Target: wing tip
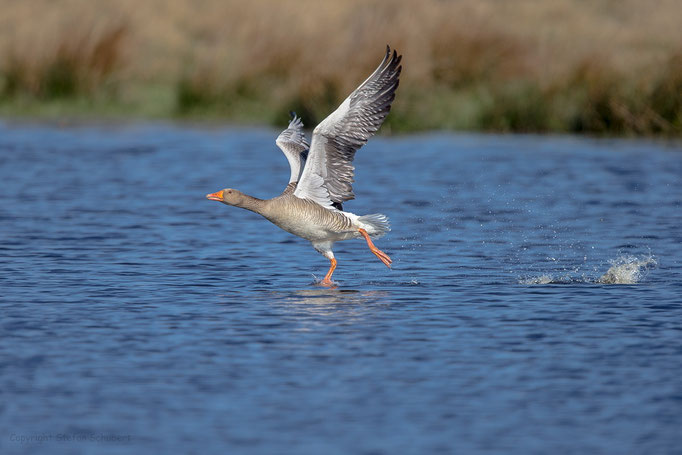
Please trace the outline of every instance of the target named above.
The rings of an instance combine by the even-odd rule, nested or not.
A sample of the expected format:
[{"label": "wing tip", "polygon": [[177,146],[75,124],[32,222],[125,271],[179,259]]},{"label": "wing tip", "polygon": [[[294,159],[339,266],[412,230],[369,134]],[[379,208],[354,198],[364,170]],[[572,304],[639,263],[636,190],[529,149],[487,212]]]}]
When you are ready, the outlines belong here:
[{"label": "wing tip", "polygon": [[392,56],[390,45],[386,44],[386,54],[380,66],[385,70],[389,69],[388,70],[393,73],[400,74],[402,70],[402,66],[400,64],[402,60],[402,54],[398,54],[397,49],[392,49]]},{"label": "wing tip", "polygon": [[[391,61],[392,60],[403,57],[402,56],[402,55],[397,53],[397,51],[394,47],[393,50],[388,43],[386,46],[386,55],[387,57],[391,57]],[[392,56],[391,54],[392,52]]]},{"label": "wing tip", "polygon": [[290,118],[289,127],[300,128],[302,128],[304,125],[301,118],[297,116],[296,112],[292,110],[293,111],[289,111]]}]

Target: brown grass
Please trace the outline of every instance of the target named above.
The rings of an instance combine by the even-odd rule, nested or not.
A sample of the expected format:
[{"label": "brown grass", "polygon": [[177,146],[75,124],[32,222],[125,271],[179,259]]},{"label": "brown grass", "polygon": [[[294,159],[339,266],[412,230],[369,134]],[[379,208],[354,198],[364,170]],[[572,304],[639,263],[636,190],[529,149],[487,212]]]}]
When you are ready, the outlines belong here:
[{"label": "brown grass", "polygon": [[10,48],[1,67],[4,75],[4,83],[1,93],[5,98],[25,94],[44,99],[70,97],[91,94],[109,81],[114,71],[121,67],[122,47],[127,28],[121,24],[100,31],[77,29],[64,34],[54,42],[52,51],[39,59],[22,53],[15,48]]},{"label": "brown grass", "polygon": [[576,131],[643,134],[679,133],[682,35],[682,11],[677,0],[661,0],[654,6],[634,0],[521,0],[501,2],[495,0],[427,1],[393,0],[349,0],[342,2],[297,1],[175,0],[76,0],[19,2],[0,0],[0,78],[0,91],[6,100],[27,93],[39,99],[89,95],[117,86],[128,102],[134,86],[161,85],[174,88],[176,115],[217,115],[236,120],[247,118],[283,124],[290,109],[297,109],[308,125],[322,118],[375,67],[387,42],[404,54],[404,69],[400,91],[388,126],[399,129],[464,128],[521,131]]}]

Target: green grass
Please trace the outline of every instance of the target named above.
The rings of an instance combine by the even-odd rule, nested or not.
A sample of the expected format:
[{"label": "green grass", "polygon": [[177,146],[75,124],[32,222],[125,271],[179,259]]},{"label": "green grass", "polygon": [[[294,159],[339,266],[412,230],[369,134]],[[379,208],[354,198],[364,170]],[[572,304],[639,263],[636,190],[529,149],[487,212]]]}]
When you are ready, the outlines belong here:
[{"label": "green grass", "polygon": [[[478,131],[583,133],[609,135],[665,135],[678,136],[682,134],[682,57],[676,55],[652,74],[627,77],[593,62],[586,62],[552,84],[525,77],[515,77],[499,80],[480,75],[480,80],[464,78],[457,72],[457,83],[446,80],[426,86],[402,83],[384,129],[395,133],[440,129]],[[284,73],[268,70],[227,81],[207,71],[185,74],[174,83],[146,83],[121,80],[117,74],[117,65],[112,59],[104,71],[101,63],[95,63],[91,54],[79,55],[74,49],[65,51],[36,70],[13,57],[1,72],[0,115],[8,117],[30,117],[50,119],[183,119],[283,125],[292,109],[301,115],[306,125],[311,128],[333,111],[346,95],[334,79],[323,79],[314,86],[296,85]]]}]

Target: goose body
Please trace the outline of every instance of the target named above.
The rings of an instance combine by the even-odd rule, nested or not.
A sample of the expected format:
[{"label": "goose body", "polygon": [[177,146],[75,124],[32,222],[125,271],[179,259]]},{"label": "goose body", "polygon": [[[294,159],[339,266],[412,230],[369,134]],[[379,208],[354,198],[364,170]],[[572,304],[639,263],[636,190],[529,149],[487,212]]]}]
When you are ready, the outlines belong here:
[{"label": "goose body", "polygon": [[[310,146],[306,140],[301,120],[294,115],[287,129],[280,134],[276,142],[287,158],[291,170],[289,183],[279,196],[265,200],[252,197],[234,189],[226,189],[206,195],[210,199],[258,213],[282,229],[310,241],[315,249],[330,260],[330,268],[321,285],[333,285],[331,278],[337,263],[332,250],[334,242],[355,238],[364,238],[372,252],[389,268],[392,261],[389,256],[374,246],[371,239],[381,237],[391,229],[386,215],[376,214],[359,216],[343,210],[343,203],[354,198],[352,187],[354,167],[352,163],[355,153],[378,130],[390,109],[398,84],[401,57],[387,47],[386,55],[377,69],[331,114],[315,128]],[[302,170],[303,157],[307,151],[308,155]]]}]

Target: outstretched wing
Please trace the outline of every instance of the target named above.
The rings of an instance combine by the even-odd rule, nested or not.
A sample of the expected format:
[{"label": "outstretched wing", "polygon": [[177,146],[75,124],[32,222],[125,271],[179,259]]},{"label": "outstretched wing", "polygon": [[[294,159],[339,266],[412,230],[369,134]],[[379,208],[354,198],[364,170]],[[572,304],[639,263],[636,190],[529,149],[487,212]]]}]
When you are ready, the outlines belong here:
[{"label": "outstretched wing", "polygon": [[387,46],[386,55],[377,69],[331,114],[315,128],[308,158],[297,188],[294,193],[297,197],[309,199],[329,208],[341,208],[342,202],[355,198],[351,187],[354,180],[354,169],[352,162],[355,154],[381,126],[391,107],[399,81],[401,56]]},{"label": "outstretched wing", "polygon": [[309,149],[309,145],[306,139],[303,129],[303,124],[300,118],[293,112],[291,112],[292,119],[287,128],[280,134],[276,140],[276,144],[282,151],[286,157],[290,165],[291,171],[290,183],[297,182],[300,175],[302,155],[306,153]]}]

